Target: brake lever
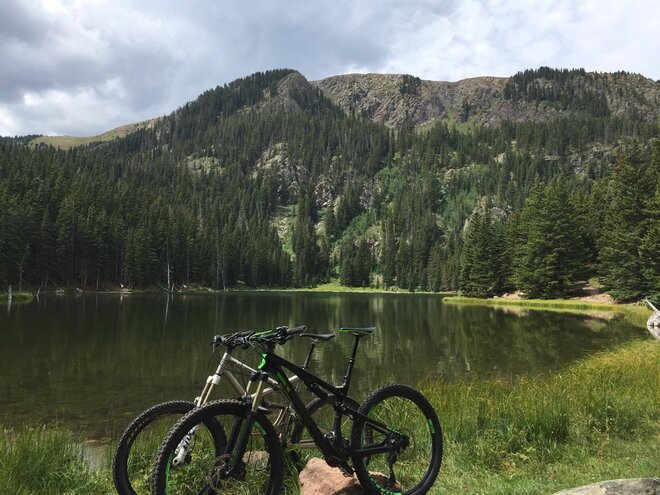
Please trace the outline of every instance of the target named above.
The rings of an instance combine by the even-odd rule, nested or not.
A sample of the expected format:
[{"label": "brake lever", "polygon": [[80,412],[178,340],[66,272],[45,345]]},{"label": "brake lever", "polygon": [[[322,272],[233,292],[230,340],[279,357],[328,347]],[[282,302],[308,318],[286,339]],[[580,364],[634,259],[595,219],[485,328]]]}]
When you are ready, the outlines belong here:
[{"label": "brake lever", "polygon": [[223,337],[220,335],[215,335],[210,345],[212,345],[213,353],[215,353],[220,346],[222,342]]}]

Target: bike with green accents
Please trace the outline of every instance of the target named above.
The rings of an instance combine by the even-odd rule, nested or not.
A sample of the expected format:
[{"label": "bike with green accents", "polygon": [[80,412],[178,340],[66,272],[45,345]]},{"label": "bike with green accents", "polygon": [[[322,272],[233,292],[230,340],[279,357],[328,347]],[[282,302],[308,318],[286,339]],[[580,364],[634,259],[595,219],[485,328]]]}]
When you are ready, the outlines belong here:
[{"label": "bike with green accents", "polygon": [[[442,462],[442,431],[437,415],[430,403],[419,391],[404,385],[385,385],[371,393],[359,407],[354,406],[348,395],[354,365],[360,340],[374,332],[375,327],[341,328],[339,332],[352,335],[355,339],[342,384],[337,386],[329,383],[275,353],[276,346],[284,344],[299,334],[299,330],[280,327],[272,331],[244,337],[244,344],[261,349],[263,361],[252,375],[244,400],[211,402],[185,415],[168,434],[160,449],[152,478],[152,495],[222,494],[277,495],[283,491],[285,460],[282,445],[263,409],[261,398],[269,380],[274,378],[280,385],[282,394],[328,464],[342,470],[347,476],[355,473],[366,493],[391,495],[395,494],[420,495],[428,492],[437,479]],[[192,429],[214,422],[221,423],[228,436],[224,452],[217,454],[211,439],[196,438],[196,443],[189,451],[191,459],[175,470],[171,464],[181,443]],[[331,429],[322,428],[303,403],[296,387],[290,383],[284,370],[292,371],[319,401],[329,404],[334,412]],[[348,421],[352,423],[350,435],[342,430]]]},{"label": "bike with green accents", "polygon": [[[118,495],[143,495],[149,493],[153,462],[164,436],[178,420],[192,410],[210,402],[212,393],[224,379],[235,392],[234,397],[244,397],[246,392],[242,378],[256,371],[242,359],[237,359],[233,353],[241,348],[250,349],[250,345],[243,346],[246,336],[254,335],[253,330],[214,336],[212,343],[212,356],[217,356],[219,361],[216,371],[208,377],[200,394],[194,401],[170,401],[154,405],[137,416],[124,431],[119,440],[113,460],[113,478]],[[316,449],[315,445],[287,402],[278,400],[280,387],[277,381],[269,379],[269,387],[262,393],[262,404],[284,448],[294,444],[299,449]],[[214,420],[197,429],[191,430],[178,449],[172,461],[173,466],[187,462],[190,447],[199,435],[215,445],[217,450],[222,454],[226,440],[224,427]],[[308,404],[307,409],[325,429],[329,430],[332,423],[332,407],[316,398]],[[296,334],[310,340],[310,345],[301,368],[308,369],[315,347],[336,337],[332,334],[305,333],[306,327],[299,327]],[[297,387],[298,377],[292,376],[288,379],[292,385]],[[358,407],[354,400],[347,400]]]}]

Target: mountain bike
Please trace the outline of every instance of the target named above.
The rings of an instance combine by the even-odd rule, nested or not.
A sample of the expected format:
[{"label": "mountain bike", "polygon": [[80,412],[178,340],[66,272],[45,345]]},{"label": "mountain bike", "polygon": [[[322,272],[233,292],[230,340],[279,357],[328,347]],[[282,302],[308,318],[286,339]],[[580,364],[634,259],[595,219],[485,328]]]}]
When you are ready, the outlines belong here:
[{"label": "mountain bike", "polygon": [[[154,458],[163,439],[174,424],[184,415],[208,402],[214,389],[224,380],[230,385],[237,397],[244,397],[247,393],[239,379],[241,375],[250,376],[256,370],[231,354],[236,350],[250,348],[245,342],[245,337],[253,335],[252,330],[225,335],[218,335],[213,338],[213,356],[221,347],[225,349],[215,372],[208,377],[201,393],[194,401],[169,401],[155,405],[139,414],[122,433],[113,460],[113,479],[118,495],[135,495],[148,492],[149,481]],[[268,379],[268,388],[264,389],[259,400],[274,426],[279,440],[285,446],[294,444],[303,449],[316,448],[290,405],[271,399],[281,391],[281,386],[275,379]],[[301,369],[307,369],[316,346],[333,338],[335,334],[321,334],[305,333],[305,326],[293,329],[302,337],[312,340]],[[205,425],[215,448],[220,454],[226,445],[226,435],[222,425],[210,419]],[[329,425],[331,420],[327,404],[316,398],[306,406],[307,411],[314,416],[323,424]],[[288,384],[295,387],[300,378],[294,375],[287,379]],[[181,448],[181,455],[175,462],[182,462],[188,453]],[[349,399],[356,407],[358,403]]]},{"label": "mountain bike", "polygon": [[[359,407],[352,406],[347,399],[359,342],[365,336],[373,333],[374,327],[341,328],[339,332],[352,334],[355,339],[342,384],[336,387],[275,353],[275,346],[284,344],[301,332],[281,326],[273,331],[242,337],[245,343],[262,351],[262,360],[251,377],[245,396],[240,400],[222,400],[209,403],[183,416],[168,434],[160,448],[152,477],[152,495],[266,494],[273,495],[280,493],[284,481],[285,459],[282,445],[261,401],[270,379],[274,378],[280,386],[283,394],[329,465],[341,469],[346,476],[355,473],[367,494],[396,494],[419,495],[428,492],[438,476],[442,460],[442,435],[440,422],[432,406],[419,391],[404,385],[386,385],[372,392]],[[297,389],[287,378],[284,369],[293,372],[314,396],[331,406],[334,416],[330,430],[321,427],[303,404]],[[214,447],[212,435],[204,425],[214,421],[222,425],[227,435],[223,451],[219,455]],[[193,429],[197,432],[194,446],[188,450],[186,462],[175,465],[173,461],[179,456],[182,444]],[[343,430],[346,418],[353,425],[349,438]]]}]

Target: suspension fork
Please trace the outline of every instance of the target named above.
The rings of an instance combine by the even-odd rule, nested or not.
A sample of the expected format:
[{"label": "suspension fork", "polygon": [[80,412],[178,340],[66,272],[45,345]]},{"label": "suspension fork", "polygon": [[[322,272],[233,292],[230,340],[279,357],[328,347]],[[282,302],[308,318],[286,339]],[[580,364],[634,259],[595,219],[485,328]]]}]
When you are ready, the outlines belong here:
[{"label": "suspension fork", "polygon": [[254,373],[250,385],[256,381],[257,385],[256,391],[253,395],[246,394],[247,399],[251,398],[251,402],[250,407],[245,418],[238,418],[234,423],[227,445],[227,452],[233,452],[231,466],[229,474],[240,476],[242,470],[244,465],[243,461],[243,457],[252,433],[252,428],[255,422],[258,412],[269,377],[267,373],[262,371],[258,371]]},{"label": "suspension fork", "polygon": [[[203,389],[199,396],[195,398],[194,403],[196,409],[207,402],[214,387],[220,384],[225,364],[230,357],[231,352],[228,349],[223,355],[219,364],[214,374],[210,375],[207,379]],[[185,462],[190,453],[194,444],[196,433],[199,425],[196,425],[185,435],[175,450],[171,463],[172,467],[176,468]]]},{"label": "suspension fork", "polygon": [[201,393],[194,401],[195,407],[199,407],[207,402],[214,387],[220,384],[222,377],[224,368],[227,361],[231,356],[231,351],[227,350],[223,355],[217,368],[214,374],[208,376],[207,380]]}]

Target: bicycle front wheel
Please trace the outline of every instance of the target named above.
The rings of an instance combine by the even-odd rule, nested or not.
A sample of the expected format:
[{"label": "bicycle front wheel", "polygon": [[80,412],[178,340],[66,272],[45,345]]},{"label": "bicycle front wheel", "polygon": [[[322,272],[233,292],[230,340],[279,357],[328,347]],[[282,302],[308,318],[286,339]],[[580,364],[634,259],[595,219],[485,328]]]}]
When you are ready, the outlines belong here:
[{"label": "bicycle front wheel", "polygon": [[[387,426],[383,428],[370,424],[367,420],[359,419],[354,422],[351,441],[353,449],[364,452],[351,457],[359,481],[366,492],[373,495],[393,492],[409,495],[421,495],[427,493],[437,478],[442,460],[442,435],[440,423],[434,409],[425,397],[419,391],[404,385],[386,385],[373,392],[360,407],[359,412]],[[369,454],[365,452],[370,448],[380,452]]]},{"label": "bicycle front wheel", "polygon": [[[258,413],[248,434],[248,443],[242,456],[237,460],[236,450],[237,439],[246,432],[249,407],[240,401],[222,400],[209,403],[187,414],[173,427],[160,448],[152,478],[152,494],[157,495],[210,495],[221,494],[244,495],[275,495],[279,493],[282,483],[284,469],[282,448],[277,435],[271,423],[262,413]],[[225,451],[219,454],[215,451],[206,429],[201,426],[210,422],[219,423],[228,436]]]},{"label": "bicycle front wheel", "polygon": [[[113,479],[118,495],[145,495],[149,493],[151,473],[156,456],[163,440],[174,424],[186,414],[196,407],[192,402],[184,401],[172,401],[158,404],[146,410],[136,417],[124,431],[118,443],[113,460]],[[219,453],[224,452],[226,441],[225,434],[220,425],[210,421],[206,426]]]}]

